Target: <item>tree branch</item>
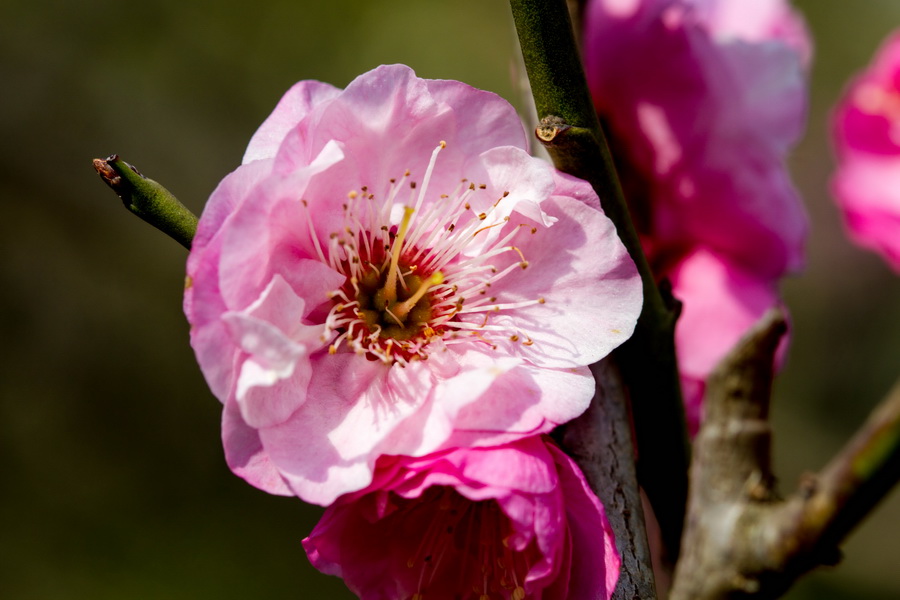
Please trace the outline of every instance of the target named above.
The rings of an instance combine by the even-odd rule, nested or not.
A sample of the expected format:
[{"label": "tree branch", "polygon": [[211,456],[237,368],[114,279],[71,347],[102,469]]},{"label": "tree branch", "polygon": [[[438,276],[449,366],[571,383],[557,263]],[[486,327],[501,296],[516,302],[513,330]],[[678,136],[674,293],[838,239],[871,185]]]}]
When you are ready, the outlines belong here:
[{"label": "tree branch", "polygon": [[105,159],[93,159],[93,166],[103,180],[119,197],[129,211],[168,235],[189,250],[197,227],[198,218],[160,184],[143,176],[137,169],[124,161],[114,154]]},{"label": "tree branch", "polygon": [[835,562],[839,554],[838,546],[846,537],[874,508],[900,480],[900,382],[898,382],[857,433],[818,475],[806,478],[799,493],[790,498],[780,518],[784,523],[781,527],[782,546],[787,549],[791,568],[799,576],[819,564]]},{"label": "tree branch", "polygon": [[820,564],[835,564],[839,557],[838,545],[853,528],[900,479],[900,382],[853,439],[818,476],[806,476],[795,493],[783,501],[776,496],[771,465],[771,430],[768,420],[774,354],[786,327],[779,310],[772,310],[721,363],[709,378],[705,403],[707,414],[695,442],[688,516],[681,556],[675,571],[671,600],[716,600],[740,598],[778,598],[802,575]]},{"label": "tree branch", "polygon": [[607,357],[591,367],[596,381],[596,394],[585,414],[566,425],[563,430],[562,445],[578,464],[596,494],[603,504],[617,541],[617,547],[622,555],[622,567],[612,600],[655,600],[656,594],[650,551],[637,483],[634,459],[634,451],[627,403],[622,400],[627,397],[621,375],[612,359]]},{"label": "tree branch", "polygon": [[645,489],[660,525],[668,560],[673,561],[678,552],[686,503],[688,453],[679,378],[674,350],[674,328],[679,310],[678,304],[667,294],[663,296],[657,286],[629,214],[608,146],[590,97],[574,40],[565,0],[510,0],[511,7],[540,122],[536,132],[558,169],[589,181],[600,198],[604,211],[616,226],[618,234],[638,267],[643,283],[644,305],[634,336],[613,354],[624,377],[631,399],[639,457],[637,466],[639,480]]},{"label": "tree branch", "polygon": [[768,313],[723,360],[708,378],[704,403],[706,414],[700,431],[694,441],[694,455],[690,474],[691,487],[686,528],[682,543],[681,556],[676,566],[670,600],[696,600],[750,596],[760,585],[746,573],[743,562],[765,560],[765,556],[755,556],[752,548],[745,548],[749,536],[761,529],[761,514],[773,499],[770,453],[771,432],[768,417],[774,357],[779,340],[787,329],[781,311],[773,310]]}]

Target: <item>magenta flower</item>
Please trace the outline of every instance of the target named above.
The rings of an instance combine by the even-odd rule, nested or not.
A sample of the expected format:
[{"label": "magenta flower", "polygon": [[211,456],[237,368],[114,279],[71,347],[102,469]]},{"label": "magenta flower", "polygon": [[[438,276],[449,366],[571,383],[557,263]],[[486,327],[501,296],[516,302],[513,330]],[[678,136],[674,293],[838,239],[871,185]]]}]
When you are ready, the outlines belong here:
[{"label": "magenta flower", "polygon": [[846,225],[853,240],[862,246],[879,252],[896,271],[900,273],[900,33],[895,33],[883,45],[873,62],[851,85],[835,111],[834,120],[834,135],[839,165],[832,188],[844,215]]},{"label": "magenta flower", "polygon": [[603,508],[572,461],[551,442],[537,436],[496,448],[459,449],[418,458],[388,457],[380,458],[374,481],[367,489],[342,497],[326,510],[321,520],[303,544],[313,565],[325,573],[342,576],[349,588],[365,600],[543,599],[560,600],[571,598],[609,599],[618,577],[620,561]]},{"label": "magenta flower", "polygon": [[250,142],[243,164],[220,184],[204,210],[189,260],[185,308],[198,361],[215,395],[224,403],[223,436],[229,466],[252,484],[275,494],[295,494],[308,501],[327,505],[341,494],[369,486],[376,459],[383,454],[421,456],[446,448],[493,445],[547,431],[584,411],[595,389],[587,367],[630,336],[642,303],[637,272],[588,183],[561,174],[527,153],[525,132],[513,108],[499,97],[457,82],[418,79],[407,66],[379,66],[341,90],[312,80],[299,83],[288,92]]},{"label": "magenta flower", "polygon": [[592,0],[586,9],[584,37],[586,70],[597,111],[605,125],[627,197],[646,252],[658,279],[670,278],[675,296],[684,302],[685,312],[676,329],[676,344],[689,416],[697,416],[690,424],[695,430],[706,376],[738,339],[767,309],[778,303],[777,279],[801,266],[808,220],[785,167],[786,154],[803,131],[806,106],[805,64],[811,51],[803,23],[784,0]]}]

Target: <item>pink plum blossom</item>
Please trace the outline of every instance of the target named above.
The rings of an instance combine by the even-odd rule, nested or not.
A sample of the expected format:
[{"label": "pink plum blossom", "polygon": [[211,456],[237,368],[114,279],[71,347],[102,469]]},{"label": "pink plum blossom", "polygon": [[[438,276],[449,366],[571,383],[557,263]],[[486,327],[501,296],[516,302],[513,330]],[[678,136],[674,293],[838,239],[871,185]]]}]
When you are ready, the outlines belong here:
[{"label": "pink plum blossom", "polygon": [[[683,305],[675,333],[675,343],[684,394],[687,423],[691,434],[696,433],[702,420],[702,401],[706,378],[719,361],[763,315],[769,309],[780,304],[775,281],[761,278],[705,249],[699,248],[679,261],[668,275]],[[783,343],[778,355],[780,361],[786,349]]]},{"label": "pink plum blossom", "polygon": [[896,271],[900,273],[900,32],[894,34],[886,41],[871,65],[853,82],[835,111],[834,120],[834,134],[839,163],[839,168],[833,180],[833,191],[843,212],[850,235],[857,243],[880,253]]},{"label": "pink plum blossom", "polygon": [[453,81],[419,79],[408,67],[395,64],[364,73],[342,90],[316,81],[303,81],[291,88],[251,140],[242,165],[217,187],[203,212],[188,263],[188,283],[184,304],[198,361],[213,392],[224,403],[223,436],[227,461],[234,472],[264,490],[323,504],[370,484],[376,459],[382,455],[421,456],[450,447],[494,445],[547,431],[584,411],[595,389],[588,367],[629,337],[641,308],[641,289],[636,270],[588,183],[555,172],[549,164],[528,154],[525,132],[513,108],[496,95]]},{"label": "pink plum blossom", "polygon": [[594,0],[587,5],[584,34],[584,61],[594,103],[607,131],[628,202],[656,277],[671,279],[674,295],[684,303],[684,316],[677,325],[676,345],[691,428],[696,428],[706,375],[748,328],[778,301],[778,278],[801,267],[808,220],[785,167],[785,157],[804,129],[806,106],[806,67],[811,51],[804,24],[784,0]]},{"label": "pink plum blossom", "polygon": [[339,575],[362,600],[393,600],[524,599],[563,600],[568,599],[609,600],[618,578],[620,561],[603,507],[587,485],[578,467],[562,452],[544,437],[532,437],[494,448],[456,449],[419,458],[381,457],[372,484],[364,490],[341,497],[325,511],[323,518],[303,543],[313,565],[325,573]]}]

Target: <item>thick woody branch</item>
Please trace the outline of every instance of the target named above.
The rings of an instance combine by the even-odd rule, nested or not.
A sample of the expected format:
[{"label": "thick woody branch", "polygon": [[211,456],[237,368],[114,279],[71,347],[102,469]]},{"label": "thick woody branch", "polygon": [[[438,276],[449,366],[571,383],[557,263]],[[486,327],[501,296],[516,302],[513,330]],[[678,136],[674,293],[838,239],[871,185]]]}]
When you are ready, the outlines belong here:
[{"label": "thick woody branch", "polygon": [[770,453],[771,433],[768,418],[774,356],[779,340],[787,328],[781,312],[773,311],[764,318],[722,362],[708,378],[704,404],[706,411],[704,423],[694,442],[694,453],[690,476],[691,493],[689,499],[687,521],[680,559],[676,566],[670,600],[695,600],[738,597],[758,590],[758,583],[744,573],[743,563],[759,558],[751,555],[754,549],[742,547],[747,539],[760,531],[759,515],[772,500]]},{"label": "thick woody branch", "polygon": [[686,502],[688,453],[679,380],[674,351],[674,328],[678,313],[678,304],[658,288],[630,217],[609,149],[591,100],[575,42],[565,0],[511,0],[512,11],[540,122],[536,134],[547,149],[557,169],[589,181],[600,198],[605,213],[614,222],[618,233],[638,268],[643,282],[644,305],[634,336],[613,355],[625,380],[631,400],[639,458],[637,466],[639,481],[646,491],[659,522],[668,559],[674,560],[679,547]]},{"label": "thick woody branch", "polygon": [[622,568],[612,600],[654,600],[656,596],[650,551],[637,483],[628,407],[624,400],[627,396],[621,375],[612,359],[608,357],[591,367],[596,383],[595,396],[589,408],[582,416],[567,424],[563,429],[562,444],[579,466],[604,506],[617,541],[617,546],[622,556]]},{"label": "thick woody branch", "polygon": [[797,491],[784,501],[776,497],[770,463],[771,431],[768,419],[773,356],[786,327],[779,311],[771,311],[724,360],[709,379],[705,405],[708,414],[695,442],[687,525],[671,594],[671,600],[704,600],[746,598],[778,598],[802,575],[820,564],[834,564],[839,558],[838,544],[900,479],[900,384],[877,409],[860,431],[818,476],[806,476]]}]

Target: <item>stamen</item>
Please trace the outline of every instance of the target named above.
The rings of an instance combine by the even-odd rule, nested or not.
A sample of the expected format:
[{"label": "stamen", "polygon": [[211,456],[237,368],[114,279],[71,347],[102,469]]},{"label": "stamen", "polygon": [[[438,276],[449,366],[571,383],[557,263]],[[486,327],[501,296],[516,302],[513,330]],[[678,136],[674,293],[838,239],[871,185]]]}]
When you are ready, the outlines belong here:
[{"label": "stamen", "polygon": [[430,181],[437,159],[439,152],[446,147],[446,141],[441,141],[437,147],[433,151],[423,179],[422,185],[415,205],[415,211],[420,211],[426,192],[427,192]]},{"label": "stamen", "polygon": [[306,199],[301,199],[302,204],[306,210],[304,211],[306,214],[309,233],[318,256],[322,263],[329,264],[330,261],[326,260],[318,240],[311,214],[308,208],[308,203]]},{"label": "stamen", "polygon": [[400,326],[403,327],[404,324],[402,318],[396,315],[389,309],[387,305],[384,307],[384,311]]},{"label": "stamen", "polygon": [[539,299],[510,303],[481,305],[468,305],[465,309],[461,309],[458,313],[483,312],[483,311],[498,312],[496,311],[520,308],[537,304],[545,304],[545,298],[537,298]]},{"label": "stamen", "polygon": [[481,228],[475,231],[472,235],[474,238],[477,234],[492,228],[495,227],[504,225],[509,219],[508,215],[501,221]]}]

